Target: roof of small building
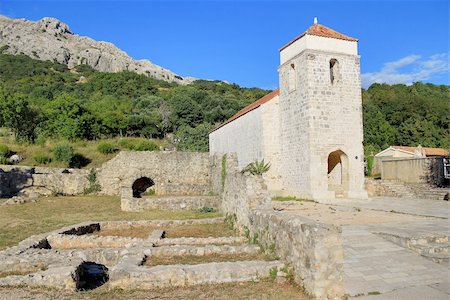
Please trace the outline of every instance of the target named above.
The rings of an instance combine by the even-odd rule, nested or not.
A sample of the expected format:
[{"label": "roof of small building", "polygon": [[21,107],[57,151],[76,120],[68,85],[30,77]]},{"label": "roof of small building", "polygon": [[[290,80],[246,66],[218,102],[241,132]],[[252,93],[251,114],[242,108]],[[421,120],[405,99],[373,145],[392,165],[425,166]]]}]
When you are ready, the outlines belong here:
[{"label": "roof of small building", "polygon": [[[439,148],[435,148],[421,147],[421,148],[425,153],[425,155],[430,156],[445,156],[449,154],[449,151],[445,149]],[[414,153],[416,150],[420,150],[419,147],[398,146],[397,146],[391,146],[392,148],[397,149],[398,149]]]},{"label": "roof of small building", "polygon": [[358,40],[358,39],[345,35],[325,26],[320,24],[314,24],[310,27],[303,33],[282,47],[279,51],[281,51],[289,46],[301,38],[306,35],[311,35],[329,38],[333,38],[338,39],[355,42],[359,41]]},{"label": "roof of small building", "polygon": [[445,149],[439,148],[418,147],[400,146],[390,146],[390,147],[376,154],[376,156],[378,156],[383,153],[391,149],[394,150],[399,150],[403,152],[407,152],[413,154],[417,151],[422,151],[424,152],[426,156],[447,156],[449,155],[449,151]]},{"label": "roof of small building", "polygon": [[246,114],[251,111],[257,108],[263,104],[269,101],[275,97],[279,95],[279,89],[275,90],[256,101],[240,110],[226,121],[217,127],[213,130],[211,131],[213,132],[227,124]]}]

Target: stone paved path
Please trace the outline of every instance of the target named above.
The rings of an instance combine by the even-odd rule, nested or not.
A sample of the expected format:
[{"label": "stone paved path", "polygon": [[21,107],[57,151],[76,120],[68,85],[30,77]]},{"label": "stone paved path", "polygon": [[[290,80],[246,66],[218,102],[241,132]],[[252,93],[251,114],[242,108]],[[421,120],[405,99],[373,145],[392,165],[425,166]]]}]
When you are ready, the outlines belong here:
[{"label": "stone paved path", "polygon": [[413,251],[397,245],[379,236],[374,232],[389,232],[411,237],[430,234],[450,236],[450,203],[443,201],[413,199],[387,198],[373,198],[368,201],[343,200],[332,204],[401,213],[433,217],[420,221],[415,221],[404,223],[373,224],[363,225],[350,225],[342,226],[345,258],[344,263],[344,283],[347,294],[353,299],[385,300],[392,299],[437,299],[450,299],[450,264],[438,264],[421,256]]},{"label": "stone paved path", "polygon": [[[426,259],[415,253],[386,240],[379,236],[370,232],[370,227],[363,225],[352,225],[348,226],[343,226],[344,250],[345,255],[344,264],[344,282],[346,293],[352,296],[373,293],[384,293],[405,288],[448,282],[450,273],[448,266],[438,264]],[[450,296],[445,294],[445,299],[449,299]]]},{"label": "stone paved path", "polygon": [[398,212],[415,215],[436,217],[439,218],[450,218],[450,203],[446,201],[415,199],[395,198],[389,197],[375,197],[368,200],[356,200],[342,199],[334,200],[328,203],[335,205],[357,207],[390,212]]}]

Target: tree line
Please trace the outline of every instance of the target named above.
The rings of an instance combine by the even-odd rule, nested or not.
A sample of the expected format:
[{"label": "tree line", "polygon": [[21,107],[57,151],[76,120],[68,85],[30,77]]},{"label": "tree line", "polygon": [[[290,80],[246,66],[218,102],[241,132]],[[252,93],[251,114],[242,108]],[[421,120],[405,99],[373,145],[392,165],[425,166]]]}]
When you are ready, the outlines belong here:
[{"label": "tree line", "polygon": [[[36,60],[24,55],[0,54],[0,126],[11,128],[19,142],[40,143],[49,138],[69,140],[98,139],[119,136],[137,136],[151,138],[170,138],[180,150],[208,151],[208,134],[211,129],[227,119],[240,109],[262,97],[270,91],[257,88],[245,88],[224,82],[199,80],[187,86],[183,86],[158,80],[131,72],[108,73],[98,72],[85,64],[70,70],[64,65],[54,62]],[[450,124],[449,86],[418,83],[408,86],[398,85],[374,84],[362,93],[365,154],[374,153],[391,145],[435,147],[449,148]]]}]

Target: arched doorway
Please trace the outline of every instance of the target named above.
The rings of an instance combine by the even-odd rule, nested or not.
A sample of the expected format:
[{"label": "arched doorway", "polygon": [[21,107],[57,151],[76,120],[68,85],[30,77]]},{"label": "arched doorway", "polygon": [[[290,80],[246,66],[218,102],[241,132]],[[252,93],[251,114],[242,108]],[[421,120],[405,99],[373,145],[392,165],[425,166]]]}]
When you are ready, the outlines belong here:
[{"label": "arched doorway", "polygon": [[348,158],[346,154],[341,150],[337,150],[332,152],[328,155],[328,190],[335,192],[335,197],[343,197],[347,195],[348,189],[348,184],[349,180],[348,173]]},{"label": "arched doorway", "polygon": [[133,186],[132,184],[133,197],[136,198],[141,198],[143,193],[150,187],[154,185],[154,184],[153,180],[147,177],[141,177],[134,181]]}]

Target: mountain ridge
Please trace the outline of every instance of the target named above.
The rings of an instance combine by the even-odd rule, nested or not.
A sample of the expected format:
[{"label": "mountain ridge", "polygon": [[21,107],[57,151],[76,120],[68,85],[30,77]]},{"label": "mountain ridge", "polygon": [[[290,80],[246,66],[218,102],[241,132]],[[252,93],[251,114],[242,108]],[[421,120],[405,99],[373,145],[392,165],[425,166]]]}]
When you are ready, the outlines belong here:
[{"label": "mountain ridge", "polygon": [[130,71],[145,75],[149,77],[170,82],[175,82],[179,84],[189,84],[196,80],[196,78],[190,77],[183,77],[171,71],[153,63],[148,60],[135,60],[122,50],[110,42],[100,41],[95,40],[89,37],[76,35],[72,32],[67,24],[55,18],[45,17],[37,21],[32,21],[24,19],[12,19],[0,14],[0,47],[3,53],[14,54],[24,54],[34,59],[56,61],[66,65],[70,68],[83,64],[87,64],[97,71],[113,73],[123,71]]}]

